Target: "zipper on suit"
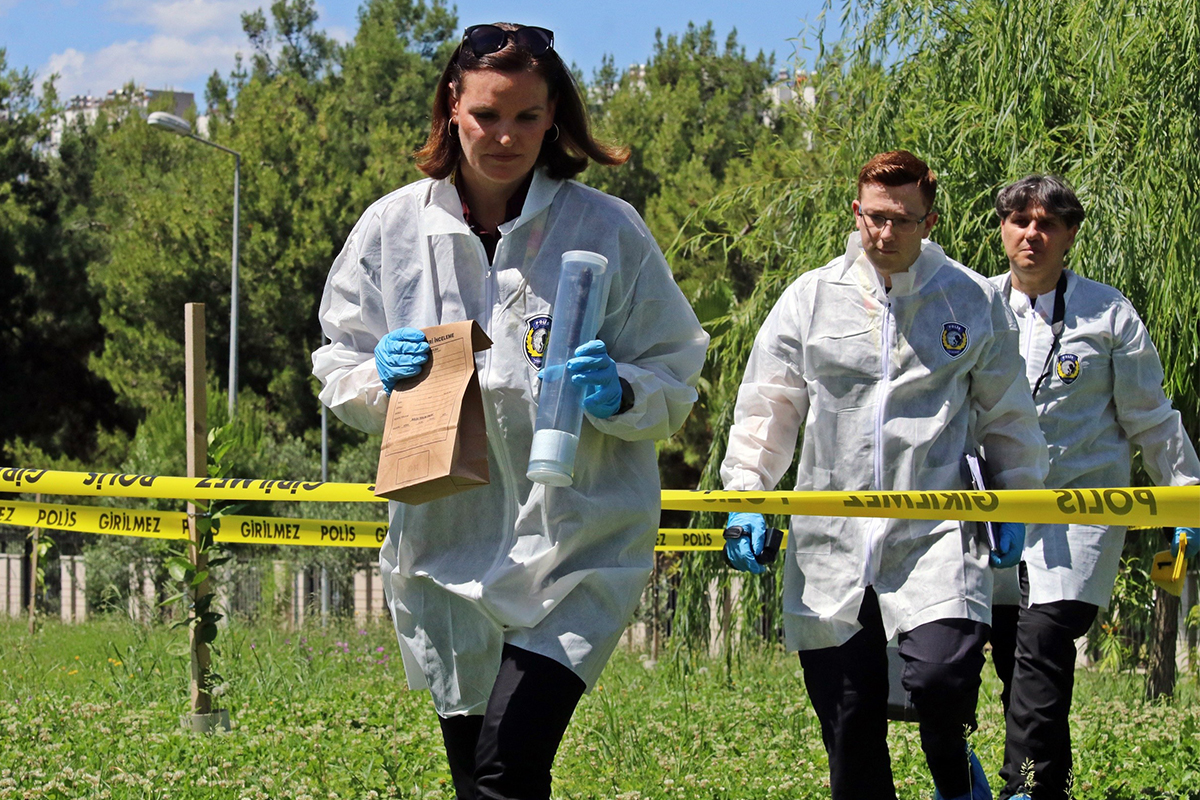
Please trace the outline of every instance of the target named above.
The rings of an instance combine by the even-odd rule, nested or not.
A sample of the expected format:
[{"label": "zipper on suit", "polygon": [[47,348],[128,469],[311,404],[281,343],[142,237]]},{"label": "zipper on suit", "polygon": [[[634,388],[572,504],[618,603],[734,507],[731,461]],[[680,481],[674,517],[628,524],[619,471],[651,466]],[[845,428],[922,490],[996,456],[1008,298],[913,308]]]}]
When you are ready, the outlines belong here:
[{"label": "zipper on suit", "polygon": [[1030,308],[1030,318],[1023,332],[1018,324],[1018,329],[1019,335],[1024,335],[1025,343],[1023,356],[1027,365],[1033,363],[1032,358],[1032,353],[1037,331],[1037,321],[1038,315],[1035,309]]},{"label": "zipper on suit", "polygon": [[[502,530],[513,533],[515,521],[511,505],[507,500],[515,492],[509,482],[512,467],[507,448],[503,444],[503,440],[491,414],[485,413],[485,427],[489,440],[499,444],[494,450],[500,470],[500,481],[505,499],[503,506]],[[485,320],[485,332],[490,338],[492,319],[497,302],[498,292],[496,270],[504,245],[503,235],[498,243],[493,261],[489,264],[485,249],[478,237],[474,237],[477,250],[484,268],[485,298],[486,305]],[[511,547],[511,535],[505,539],[505,546],[498,548],[492,564],[481,579],[482,586],[486,586],[489,577],[506,558]],[[494,347],[485,351],[482,385],[488,385],[483,376],[490,376]]]},{"label": "zipper on suit", "polygon": [[[884,424],[886,417],[886,408],[890,386],[890,360],[894,327],[891,301],[889,296],[885,302],[881,330],[880,389],[875,413],[873,450],[874,462],[874,491],[884,491],[884,466],[883,462]],[[864,585],[872,585],[874,579],[873,556],[883,537],[886,525],[886,521],[875,521],[874,530],[864,538]]]}]

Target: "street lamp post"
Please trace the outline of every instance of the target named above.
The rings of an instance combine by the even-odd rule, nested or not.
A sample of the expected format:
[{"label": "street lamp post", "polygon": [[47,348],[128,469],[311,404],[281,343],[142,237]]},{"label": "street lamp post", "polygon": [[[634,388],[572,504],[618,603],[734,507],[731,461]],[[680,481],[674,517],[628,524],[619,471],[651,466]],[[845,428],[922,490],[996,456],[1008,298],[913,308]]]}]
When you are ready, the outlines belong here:
[{"label": "street lamp post", "polygon": [[161,111],[151,113],[147,119],[148,125],[187,137],[235,156],[233,215],[230,328],[229,371],[229,389],[228,410],[230,421],[236,417],[238,385],[238,308],[239,304],[238,249],[240,190],[240,166],[241,156],[239,152],[192,134],[191,125],[184,119],[176,115]]}]

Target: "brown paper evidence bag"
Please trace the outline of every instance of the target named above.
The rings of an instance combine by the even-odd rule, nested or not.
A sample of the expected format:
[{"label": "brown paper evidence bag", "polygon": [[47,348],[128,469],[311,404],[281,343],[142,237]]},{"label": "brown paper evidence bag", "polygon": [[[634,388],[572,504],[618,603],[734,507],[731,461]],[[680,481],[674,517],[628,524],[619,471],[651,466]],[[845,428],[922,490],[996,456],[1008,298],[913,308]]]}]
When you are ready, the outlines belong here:
[{"label": "brown paper evidence bag", "polygon": [[375,495],[409,504],[419,504],[489,483],[487,438],[479,380],[473,353],[491,348],[492,342],[474,320],[423,328],[431,349],[429,361],[419,375],[396,384],[390,397],[375,486]]}]

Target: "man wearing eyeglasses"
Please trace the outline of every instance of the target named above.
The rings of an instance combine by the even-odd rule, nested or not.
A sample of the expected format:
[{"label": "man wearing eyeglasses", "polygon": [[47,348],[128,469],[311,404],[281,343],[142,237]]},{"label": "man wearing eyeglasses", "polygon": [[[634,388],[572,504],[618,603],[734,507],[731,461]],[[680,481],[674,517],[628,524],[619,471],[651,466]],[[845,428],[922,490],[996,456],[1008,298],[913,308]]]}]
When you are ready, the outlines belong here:
[{"label": "man wearing eyeglasses", "polygon": [[[1071,188],[1054,176],[1032,175],[1002,189],[994,203],[1010,271],[991,280],[1016,314],[1027,379],[1051,453],[1047,488],[1098,488],[1130,485],[1132,449],[1140,448],[1147,473],[1157,485],[1200,484],[1200,463],[1178,415],[1163,392],[1163,371],[1156,351],[1132,304],[1114,288],[1079,276],[1064,266],[1086,212]],[[1084,635],[1111,597],[1124,544],[1124,526],[1032,524],[1020,569],[997,577],[992,638],[994,664],[1002,681],[1007,730],[1002,798],[1019,797],[1066,799],[1072,762],[1069,720],[1076,653],[1074,639]],[[1186,532],[1188,558],[1200,551],[1200,530],[1176,529],[1173,548]]]},{"label": "man wearing eyeglasses", "polygon": [[[850,205],[857,226],[844,255],[799,277],[780,297],[756,338],[737,401],[721,478],[728,490],[772,490],[790,467],[799,431],[804,427],[796,490],[938,491],[966,489],[959,462],[975,444],[985,448],[998,489],[1040,489],[1047,471],[1047,456],[1020,362],[1017,330],[1000,294],[981,276],[952,260],[927,237],[936,223],[936,178],[925,162],[904,150],[874,156],[859,172],[857,197]],[[986,778],[963,738],[976,724],[975,713],[990,619],[991,567],[1012,567],[1019,558],[1024,534],[1020,525],[1004,525],[994,550],[976,535],[976,524],[947,521],[793,516],[784,569],[784,617],[787,645],[798,650],[808,692],[821,724],[834,800],[896,798],[886,740],[888,681],[886,642],[896,634],[904,664],[903,682],[920,716],[920,738],[938,798],[991,799]],[[759,573],[765,526],[761,514],[734,514],[728,524],[748,533],[727,542],[726,555],[737,568]]]}]

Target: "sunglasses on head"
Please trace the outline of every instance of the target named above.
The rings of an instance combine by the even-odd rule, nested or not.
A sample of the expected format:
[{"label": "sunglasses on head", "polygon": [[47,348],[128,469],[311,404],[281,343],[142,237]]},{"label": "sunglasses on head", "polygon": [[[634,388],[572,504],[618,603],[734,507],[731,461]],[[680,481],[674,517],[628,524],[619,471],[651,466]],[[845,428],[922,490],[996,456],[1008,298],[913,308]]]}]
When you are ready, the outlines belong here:
[{"label": "sunglasses on head", "polygon": [[484,24],[469,26],[464,32],[462,43],[464,50],[468,49],[477,57],[497,52],[505,47],[510,40],[533,56],[541,56],[553,48],[554,40],[553,32],[545,28],[533,26],[520,26],[515,30],[506,30],[493,24]]}]

